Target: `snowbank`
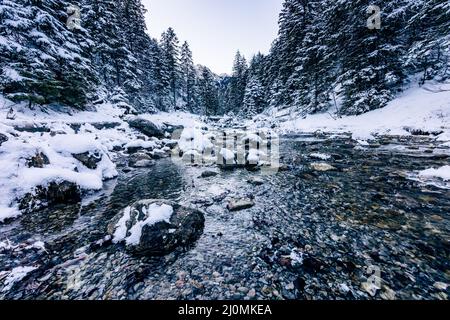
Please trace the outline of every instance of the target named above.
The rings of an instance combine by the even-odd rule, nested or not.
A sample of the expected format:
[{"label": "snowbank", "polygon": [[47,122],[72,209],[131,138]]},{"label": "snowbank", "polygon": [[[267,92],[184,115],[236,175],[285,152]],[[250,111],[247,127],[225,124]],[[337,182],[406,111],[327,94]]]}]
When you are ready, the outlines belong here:
[{"label": "snowbank", "polygon": [[[384,108],[376,110],[357,116],[346,116],[338,118],[328,113],[310,115],[303,119],[297,119],[295,114],[284,122],[280,122],[280,133],[299,132],[313,132],[320,130],[327,132],[334,132],[338,133],[349,132],[353,134],[353,138],[363,141],[373,139],[375,135],[379,134],[392,135],[410,135],[412,130],[419,130],[429,132],[444,132],[441,136],[444,143],[450,141],[450,84],[441,84],[437,85],[428,85],[424,87],[412,87],[403,92],[399,97],[392,101]],[[275,118],[284,115],[285,111],[281,111],[273,115]],[[274,118],[270,119],[266,117],[266,122]]]},{"label": "snowbank", "polygon": [[448,165],[436,169],[434,168],[429,169],[419,172],[419,177],[426,178],[437,178],[441,179],[445,181],[450,181],[450,166]]},{"label": "snowbank", "polygon": [[[155,138],[138,138],[136,133],[125,120],[124,108],[107,103],[97,106],[95,111],[76,111],[61,107],[49,107],[30,109],[24,104],[18,106],[0,95],[0,134],[7,137],[7,141],[2,141],[0,148],[0,195],[0,222],[20,215],[17,202],[28,193],[33,193],[37,186],[45,187],[54,182],[71,182],[77,184],[82,191],[101,190],[105,180],[116,177],[118,173],[112,160],[116,156],[112,152],[117,148],[137,148],[165,152],[168,148],[163,148],[164,142]],[[210,144],[208,136],[201,133],[200,128],[205,126],[200,117],[185,113],[161,113],[159,114],[139,115],[162,127],[168,124],[186,127],[184,149],[203,151]],[[99,161],[91,169],[81,162],[79,155],[86,157],[94,156]],[[30,159],[40,154],[46,159],[37,167],[30,164]],[[8,112],[13,104],[14,114],[13,119],[7,119]]]}]

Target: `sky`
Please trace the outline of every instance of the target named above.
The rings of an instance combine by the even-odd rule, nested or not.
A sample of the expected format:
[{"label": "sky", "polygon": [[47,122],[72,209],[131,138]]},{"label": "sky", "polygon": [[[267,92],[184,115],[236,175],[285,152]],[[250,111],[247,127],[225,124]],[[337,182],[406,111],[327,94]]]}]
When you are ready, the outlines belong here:
[{"label": "sky", "polygon": [[249,60],[256,52],[268,53],[272,42],[276,38],[278,30],[278,17],[282,7],[283,0],[142,0],[148,11],[146,17],[149,35],[160,40],[161,33],[170,27],[174,28],[181,44],[187,40],[193,53],[195,63],[205,65],[218,74],[231,73],[235,53],[239,49]]}]

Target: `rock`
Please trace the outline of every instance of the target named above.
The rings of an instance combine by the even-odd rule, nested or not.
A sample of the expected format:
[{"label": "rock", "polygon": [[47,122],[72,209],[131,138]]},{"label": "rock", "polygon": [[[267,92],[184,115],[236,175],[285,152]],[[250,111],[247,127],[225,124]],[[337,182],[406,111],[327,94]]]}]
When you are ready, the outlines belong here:
[{"label": "rock", "polygon": [[148,154],[142,153],[135,153],[130,156],[128,165],[131,167],[140,168],[144,168],[154,166],[155,162]]},{"label": "rock", "polygon": [[100,122],[96,123],[90,123],[92,126],[98,130],[111,129],[121,126],[121,123],[117,122]]},{"label": "rock", "polygon": [[254,289],[250,289],[252,290],[248,291],[247,296],[248,297],[251,299],[255,298],[256,294],[256,290]]},{"label": "rock", "polygon": [[370,281],[368,281],[362,283],[361,288],[366,292],[372,297],[373,297],[376,295],[378,290],[381,288],[374,283]]},{"label": "rock", "polygon": [[8,141],[8,137],[5,135],[0,133],[0,147],[4,142]]},{"label": "rock", "polygon": [[156,149],[151,152],[153,158],[156,159],[161,159],[166,158],[170,155],[168,153],[160,149]]},{"label": "rock", "polygon": [[19,205],[19,209],[25,212],[30,212],[44,207],[49,205],[58,204],[70,204],[77,203],[81,201],[81,192],[79,187],[74,183],[65,181],[58,183],[54,182],[50,183],[48,187],[45,188],[41,186],[36,187],[34,193],[29,193],[23,197],[20,201]]},{"label": "rock", "polygon": [[387,286],[385,285],[382,286],[382,291],[380,295],[380,297],[384,300],[389,300],[391,301],[396,299],[396,292]]},{"label": "rock", "polygon": [[227,208],[230,211],[238,211],[250,208],[254,206],[255,205],[254,201],[248,198],[242,198],[240,199],[233,199],[228,203]]},{"label": "rock", "polygon": [[290,170],[289,166],[285,164],[280,164],[278,168],[277,168],[279,172],[285,172]]},{"label": "rock", "polygon": [[311,163],[310,165],[313,170],[323,172],[336,170],[336,168],[326,163]]},{"label": "rock", "polygon": [[175,132],[176,131],[180,131],[184,130],[184,126],[180,125],[174,125],[167,123],[163,123],[165,127],[165,131],[171,134]]},{"label": "rock", "polygon": [[22,132],[37,133],[48,133],[51,131],[50,128],[48,128],[46,124],[31,123],[27,123],[25,124],[13,126],[16,131]]},{"label": "rock", "polygon": [[202,172],[201,177],[202,178],[206,178],[213,177],[218,175],[218,172],[212,171],[207,170],[207,171]]},{"label": "rock", "polygon": [[[204,215],[201,211],[195,209],[182,206],[172,201],[160,200],[141,200],[131,205],[116,216],[108,226],[108,233],[114,237],[112,242],[117,243],[124,242],[127,249],[134,254],[152,256],[158,256],[165,255],[173,251],[179,247],[187,247],[197,240],[203,232],[204,224],[205,220]],[[149,217],[152,213],[151,206],[171,208],[170,216],[169,220],[160,221],[153,224],[146,224],[145,221],[156,217]],[[136,242],[129,242],[130,237],[136,229],[140,229],[140,235]],[[126,228],[122,230],[124,238],[119,237],[121,228]],[[123,221],[124,216],[128,213],[129,218]]]},{"label": "rock", "polygon": [[46,165],[50,164],[48,157],[44,154],[45,153],[40,152],[27,161],[27,166],[30,168],[42,168]]},{"label": "rock", "polygon": [[433,285],[433,287],[437,289],[442,291],[446,291],[448,287],[448,284],[441,282],[435,282]]},{"label": "rock", "polygon": [[102,159],[102,154],[98,152],[93,153],[89,152],[84,152],[86,153],[76,154],[72,154],[72,155],[76,160],[80,161],[83,165],[89,169],[93,170],[97,169],[97,165]]},{"label": "rock", "polygon": [[246,181],[250,184],[257,186],[263,185],[265,183],[264,180],[258,177],[251,177]]},{"label": "rock", "polygon": [[133,119],[128,121],[129,126],[139,131],[149,137],[153,137],[162,138],[164,137],[164,133],[158,126],[151,122],[147,120],[140,118],[135,118]]},{"label": "rock", "polygon": [[175,149],[173,148],[177,147],[178,143],[177,141],[168,141],[164,143],[164,146],[169,148],[171,149]]}]

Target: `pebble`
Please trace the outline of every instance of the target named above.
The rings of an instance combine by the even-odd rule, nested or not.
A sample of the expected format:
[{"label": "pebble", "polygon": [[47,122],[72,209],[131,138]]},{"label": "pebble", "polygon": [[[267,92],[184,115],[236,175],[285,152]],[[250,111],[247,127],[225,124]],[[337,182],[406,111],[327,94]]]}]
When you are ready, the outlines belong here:
[{"label": "pebble", "polygon": [[448,286],[448,284],[441,282],[435,282],[433,286],[435,288],[439,290],[443,291],[447,290]]},{"label": "pebble", "polygon": [[252,289],[248,292],[247,297],[249,297],[251,299],[255,297],[256,295],[256,290],[254,289]]}]

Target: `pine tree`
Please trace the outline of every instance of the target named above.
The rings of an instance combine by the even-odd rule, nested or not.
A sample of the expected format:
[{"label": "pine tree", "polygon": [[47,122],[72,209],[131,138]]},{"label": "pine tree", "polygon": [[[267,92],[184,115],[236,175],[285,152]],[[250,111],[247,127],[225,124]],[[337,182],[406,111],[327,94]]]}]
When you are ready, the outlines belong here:
[{"label": "pine tree", "polygon": [[68,1],[54,1],[48,0],[34,1],[18,0],[14,2],[4,1],[0,6],[0,54],[1,58],[0,67],[2,71],[0,78],[1,91],[9,98],[15,101],[28,101],[29,105],[40,104],[60,103],[79,108],[83,108],[89,99],[96,82],[96,78],[90,60],[88,59],[90,38],[83,27],[68,28],[67,23],[69,17],[67,11],[70,5]]},{"label": "pine tree", "polygon": [[238,51],[236,54],[233,66],[233,71],[232,78],[230,84],[230,90],[229,105],[230,103],[229,109],[235,112],[239,112],[242,106],[244,98],[245,90],[247,82],[247,73],[248,67],[247,62],[244,56]]},{"label": "pine tree", "polygon": [[245,92],[243,103],[243,112],[245,117],[251,118],[262,111],[264,106],[264,89],[260,81],[257,76],[252,76],[249,80],[246,87]]},{"label": "pine tree", "polygon": [[198,81],[197,80],[199,106],[203,114],[209,116],[217,114],[219,109],[218,90],[214,76],[214,74],[206,67],[201,66],[200,69],[200,73]]},{"label": "pine tree", "polygon": [[170,88],[170,95],[172,100],[169,108],[173,110],[177,108],[177,97],[180,74],[180,64],[179,60],[180,58],[179,41],[173,29],[169,28],[166,32],[163,33],[161,39],[160,44],[162,52],[162,80],[163,84]]},{"label": "pine tree", "polygon": [[181,76],[182,96],[185,103],[185,111],[193,112],[194,108],[195,100],[195,91],[196,74],[194,65],[193,60],[192,53],[187,42],[184,42],[181,49]]},{"label": "pine tree", "polygon": [[[340,58],[342,68],[338,81],[342,86],[342,93],[344,98],[341,113],[346,114],[360,114],[378,108],[384,107],[394,96],[403,83],[404,76],[402,72],[400,59],[402,54],[402,47],[396,33],[398,16],[389,14],[396,8],[381,1],[358,0],[342,4],[342,9],[346,9],[346,14],[341,21],[341,26],[347,34],[352,35],[347,40],[341,39]],[[382,25],[380,30],[376,29],[369,29],[366,24],[361,23],[367,15],[367,7],[374,4],[383,7]]]}]

